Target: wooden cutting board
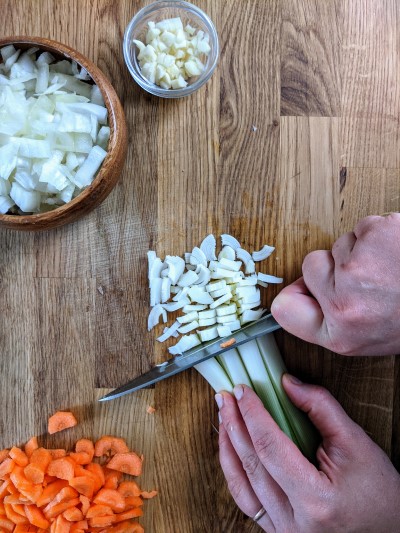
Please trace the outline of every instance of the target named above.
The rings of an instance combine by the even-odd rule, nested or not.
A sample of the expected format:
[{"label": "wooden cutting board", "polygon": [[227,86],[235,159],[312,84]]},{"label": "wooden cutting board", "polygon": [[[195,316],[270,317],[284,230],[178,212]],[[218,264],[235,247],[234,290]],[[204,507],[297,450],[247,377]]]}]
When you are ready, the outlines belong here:
[{"label": "wooden cutting board", "polygon": [[[300,276],[303,257],[313,249],[330,248],[335,239],[366,215],[399,210],[399,77],[396,26],[399,17],[396,0],[378,4],[373,0],[252,0],[195,0],[215,21],[221,41],[220,63],[210,82],[192,97],[177,101],[156,99],[142,92],[129,76],[122,57],[122,35],[129,20],[146,2],[127,0],[0,0],[1,36],[23,34],[50,37],[71,45],[92,59],[112,81],[125,107],[129,131],[128,158],[119,184],[102,206],[79,222],[57,230],[35,235],[0,230],[0,368],[2,381],[0,389],[0,448],[22,442],[35,433],[44,445],[67,446],[80,436],[96,437],[108,432],[125,437],[134,449],[146,456],[142,486],[160,489],[159,497],[147,503],[142,523],[150,533],[249,532],[259,528],[237,510],[228,493],[218,463],[218,441],[212,426],[217,418],[210,387],[192,370],[149,389],[105,405],[95,401],[108,390],[149,369],[164,354],[146,328],[149,295],[146,280],[146,251],[155,248],[160,255],[181,254],[199,243],[206,234],[233,233],[247,249],[258,249],[265,243],[276,245],[276,252],[264,267],[272,274],[283,275],[287,284]],[[290,370],[305,379],[325,385],[340,400],[346,410],[400,466],[399,393],[399,358],[343,358],[280,333],[277,337]],[[81,422],[77,429],[51,437],[46,434],[46,417],[57,409],[73,409]],[[276,292],[267,290],[263,302],[269,306]],[[148,404],[157,408],[154,415],[146,414]]]}]

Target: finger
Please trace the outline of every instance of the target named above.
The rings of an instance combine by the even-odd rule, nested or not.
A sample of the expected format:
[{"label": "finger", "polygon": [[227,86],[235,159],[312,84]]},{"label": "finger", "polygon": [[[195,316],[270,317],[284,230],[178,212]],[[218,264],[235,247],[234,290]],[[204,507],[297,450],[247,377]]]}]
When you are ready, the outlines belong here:
[{"label": "finger", "polygon": [[302,268],[304,281],[305,285],[314,297],[319,303],[323,309],[325,302],[329,301],[334,290],[334,262],[331,251],[325,250],[317,250],[312,252],[311,252],[304,258]]},{"label": "finger", "polygon": [[335,264],[335,268],[342,267],[350,262],[350,257],[357,239],[353,232],[348,232],[340,237],[333,245],[332,250],[332,254]]},{"label": "finger", "polygon": [[363,236],[371,230],[373,226],[374,226],[378,223],[384,220],[384,217],[372,215],[364,218],[359,221],[356,225],[354,229],[354,233],[357,239],[361,238]]},{"label": "finger", "polygon": [[264,467],[288,497],[289,501],[296,501],[306,485],[314,487],[318,480],[318,473],[315,467],[305,458],[297,447],[281,430],[263,406],[261,401],[251,388],[241,385],[234,387],[234,392],[241,413],[255,450]]},{"label": "finger", "polygon": [[325,345],[327,336],[323,312],[317,300],[311,295],[304,282],[303,277],[296,281],[282,290],[272,302],[271,313],[284,330],[310,343]]},{"label": "finger", "polygon": [[[227,432],[223,424],[220,424],[219,431],[220,463],[231,494],[238,507],[247,515],[253,518],[261,508],[262,504],[255,493],[243,468],[241,461],[233,447]],[[267,512],[258,522],[266,531],[275,531],[273,524]]]},{"label": "finger", "polygon": [[329,445],[327,451],[330,453],[336,452],[337,459],[342,460],[352,453],[354,446],[361,434],[365,435],[362,429],[349,417],[336,399],[325,389],[315,385],[303,384],[298,379],[286,374],[283,376],[282,383],[290,399],[298,408],[307,413],[310,419],[321,435],[325,447]]},{"label": "finger", "polygon": [[[237,404],[233,396],[227,393],[223,393],[216,398],[220,406],[220,415],[222,419],[222,423],[227,432],[233,448],[241,461],[242,469],[245,473],[258,499],[265,508],[275,526],[281,524],[283,516],[291,516],[292,511],[290,505],[286,496],[280,487],[273,479],[264,467],[257,454]],[[264,411],[266,410],[261,406]]]}]

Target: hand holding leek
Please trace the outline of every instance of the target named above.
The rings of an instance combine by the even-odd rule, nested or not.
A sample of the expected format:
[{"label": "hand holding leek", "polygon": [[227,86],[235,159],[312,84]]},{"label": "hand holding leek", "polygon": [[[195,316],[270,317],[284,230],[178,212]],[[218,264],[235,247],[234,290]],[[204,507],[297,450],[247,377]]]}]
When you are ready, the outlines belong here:
[{"label": "hand holding leek", "polygon": [[400,353],[400,213],[394,213],[386,217],[371,216],[359,221],[353,232],[348,233],[339,238],[333,246],[332,251],[322,250],[311,252],[305,259],[303,265],[303,277],[281,291],[272,304],[271,312],[284,329],[309,342],[321,345],[335,352],[345,355],[388,355]]},{"label": "hand holding leek", "polygon": [[323,439],[317,454],[319,465],[318,469],[304,457],[293,443],[279,428],[254,392],[246,386],[239,385],[234,388],[234,396],[226,392],[216,395],[221,422],[219,430],[220,450],[220,460],[231,493],[240,509],[253,518],[263,506],[267,512],[257,522],[265,531],[307,533],[386,533],[399,531],[400,517],[400,477],[382,450],[347,415],[335,399],[324,388],[298,383],[295,379],[285,375],[283,385],[289,397],[297,407],[308,413]]}]

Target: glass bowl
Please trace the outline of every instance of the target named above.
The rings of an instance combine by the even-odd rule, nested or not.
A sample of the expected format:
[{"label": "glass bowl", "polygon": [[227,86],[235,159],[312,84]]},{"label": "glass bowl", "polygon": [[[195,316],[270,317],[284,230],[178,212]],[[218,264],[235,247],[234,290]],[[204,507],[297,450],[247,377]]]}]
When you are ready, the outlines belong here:
[{"label": "glass bowl", "polygon": [[[188,2],[181,0],[158,0],[139,11],[130,22],[126,29],[123,42],[123,51],[126,64],[132,76],[138,85],[151,94],[165,98],[180,98],[192,94],[209,80],[217,64],[219,53],[219,44],[217,32],[210,18],[198,7]],[[133,42],[134,39],[145,42],[145,37],[148,27],[148,22],[152,21],[156,23],[162,20],[181,17],[184,28],[188,23],[197,30],[201,30],[209,36],[209,43],[211,50],[206,58],[204,71],[200,75],[187,79],[187,87],[176,89],[165,89],[151,82],[142,75],[140,66],[137,59],[138,51],[136,46]]]}]

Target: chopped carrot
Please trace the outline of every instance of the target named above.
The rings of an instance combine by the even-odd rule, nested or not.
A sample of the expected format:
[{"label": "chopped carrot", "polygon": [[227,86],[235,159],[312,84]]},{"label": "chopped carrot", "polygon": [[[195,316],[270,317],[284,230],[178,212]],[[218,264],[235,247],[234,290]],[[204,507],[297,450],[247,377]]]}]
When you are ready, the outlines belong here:
[{"label": "chopped carrot", "polygon": [[77,477],[81,477],[90,478],[93,482],[93,492],[94,494],[98,492],[102,485],[102,482],[98,475],[84,468],[84,467],[80,465],[76,465],[74,472],[76,478]]},{"label": "chopped carrot", "polygon": [[80,521],[79,521],[72,524],[71,527],[71,532],[75,532],[78,533],[78,531],[83,531],[87,530],[89,526],[87,520],[85,519]]},{"label": "chopped carrot", "polygon": [[101,527],[103,528],[109,526],[111,526],[116,520],[116,515],[110,515],[106,516],[97,516],[89,519],[89,523],[90,527],[97,528]]},{"label": "chopped carrot", "polygon": [[133,481],[125,481],[121,482],[117,490],[125,498],[131,496],[140,496],[142,492],[140,488],[136,482],[132,480]]},{"label": "chopped carrot", "polygon": [[105,476],[104,471],[101,465],[97,463],[91,463],[87,465],[85,469],[92,474],[97,477],[100,483],[100,486],[103,486],[105,482]]},{"label": "chopped carrot", "polygon": [[97,504],[101,504],[110,506],[115,512],[122,512],[125,508],[125,504],[124,499],[120,493],[116,490],[110,489],[101,489],[94,498],[93,502]]},{"label": "chopped carrot", "polygon": [[225,348],[234,345],[236,343],[236,339],[234,338],[232,338],[220,344],[221,349],[222,348]]},{"label": "chopped carrot", "polygon": [[117,489],[121,478],[123,474],[120,472],[110,470],[109,472],[105,472],[105,477],[104,488]]},{"label": "chopped carrot", "polygon": [[0,463],[0,479],[4,479],[4,476],[10,473],[13,469],[15,465],[15,462],[9,457],[5,459]]},{"label": "chopped carrot", "polygon": [[100,504],[93,504],[89,509],[86,514],[86,518],[92,518],[98,516],[102,516],[111,515],[113,514],[113,510],[109,506]]},{"label": "chopped carrot", "polygon": [[10,481],[8,480],[4,480],[0,485],[0,502],[8,493],[8,487],[10,483]]},{"label": "chopped carrot", "polygon": [[79,508],[75,506],[70,508],[65,511],[64,511],[63,515],[68,521],[72,521],[75,522],[83,520],[84,516],[82,512]]},{"label": "chopped carrot", "polygon": [[45,507],[43,511],[45,515],[49,520],[56,517],[61,514],[66,510],[79,504],[80,502],[79,498],[75,498],[70,500],[61,502],[54,505],[49,504]]},{"label": "chopped carrot", "polygon": [[51,455],[52,459],[58,459],[64,457],[66,457],[67,453],[65,449],[50,449],[48,450]]},{"label": "chopped carrot", "polygon": [[16,464],[23,467],[27,465],[29,460],[27,456],[24,451],[17,447],[12,447],[10,450],[9,455],[11,459],[13,459]]},{"label": "chopped carrot", "polygon": [[152,491],[142,491],[141,494],[142,498],[146,499],[150,499],[154,497],[158,494],[158,491],[154,490]]},{"label": "chopped carrot", "polygon": [[144,533],[144,529],[143,528],[140,524],[136,522],[124,521],[111,528],[107,528],[107,533]]},{"label": "chopped carrot", "polygon": [[149,414],[153,414],[157,411],[156,410],[153,406],[149,405],[146,410],[147,413]]},{"label": "chopped carrot", "polygon": [[13,531],[14,529],[14,523],[10,520],[9,519],[2,516],[0,516],[0,530],[9,531]]},{"label": "chopped carrot", "polygon": [[113,455],[119,453],[128,453],[129,449],[124,439],[110,436],[102,436],[95,444],[95,456],[100,457],[106,455]]},{"label": "chopped carrot", "polygon": [[91,462],[91,458],[89,454],[85,452],[72,452],[71,451],[70,456],[74,461],[76,464],[81,465],[86,465],[90,463]]},{"label": "chopped carrot", "polygon": [[47,472],[49,475],[53,475],[60,479],[70,480],[74,477],[74,473],[75,463],[71,458],[67,457],[60,457],[62,458],[52,460],[48,466]]},{"label": "chopped carrot", "polygon": [[134,452],[128,452],[126,453],[118,453],[114,455],[107,465],[108,468],[112,469],[128,474],[135,476],[140,476],[142,469],[142,461],[140,457]]},{"label": "chopped carrot", "polygon": [[7,518],[13,522],[15,524],[24,524],[29,523],[29,520],[25,517],[27,516],[22,516],[18,513],[15,512],[11,505],[5,503],[4,507],[6,514]]},{"label": "chopped carrot", "polygon": [[68,486],[68,482],[65,480],[57,480],[47,486],[43,491],[36,503],[38,507],[42,507],[46,505],[51,502],[64,487]]},{"label": "chopped carrot", "polygon": [[48,433],[53,434],[75,426],[77,425],[77,421],[75,417],[71,412],[65,411],[58,411],[48,419]]},{"label": "chopped carrot", "polygon": [[28,523],[29,524],[19,524],[14,528],[13,533],[39,533],[39,532],[38,528],[35,527]]},{"label": "chopped carrot", "polygon": [[81,509],[84,515],[86,516],[87,512],[90,507],[91,503],[90,504],[90,499],[83,495],[80,495],[79,497],[81,504]]},{"label": "chopped carrot", "polygon": [[48,520],[45,517],[43,513],[39,508],[34,505],[25,505],[24,508],[26,516],[30,523],[35,526],[40,528],[45,529],[49,528],[50,524]]},{"label": "chopped carrot", "polygon": [[11,450],[5,449],[1,450],[0,451],[0,463],[9,456],[9,451]]},{"label": "chopped carrot", "polygon": [[24,449],[26,454],[28,458],[32,455],[33,451],[39,447],[38,444],[37,438],[38,437],[34,436],[26,443]]},{"label": "chopped carrot", "polygon": [[54,523],[55,523],[54,533],[69,533],[71,528],[71,523],[67,520],[61,515],[59,515],[55,521]]},{"label": "chopped carrot", "polygon": [[94,489],[94,481],[91,477],[87,476],[80,476],[72,478],[69,482],[70,486],[74,488],[78,493],[85,496],[90,499],[93,497]]},{"label": "chopped carrot", "polygon": [[135,507],[139,507],[143,505],[144,503],[143,499],[139,496],[129,496],[125,498],[125,510],[129,510],[131,508]]},{"label": "chopped carrot", "polygon": [[52,460],[52,456],[48,450],[44,448],[39,448],[34,450],[29,460],[29,464],[24,468],[24,473],[27,479],[33,483],[43,483],[47,468]]},{"label": "chopped carrot", "polygon": [[129,520],[133,518],[139,517],[143,515],[143,510],[139,507],[137,507],[124,512],[118,514],[116,520],[116,522],[124,521],[125,520]]},{"label": "chopped carrot", "polygon": [[24,508],[24,504],[16,503],[11,503],[11,506],[14,511],[24,517],[26,517],[25,509]]},{"label": "chopped carrot", "polygon": [[84,439],[79,439],[76,443],[75,447],[75,451],[76,453],[80,453],[82,452],[87,453],[90,457],[90,461],[92,461],[95,452],[94,443],[89,439]]}]

